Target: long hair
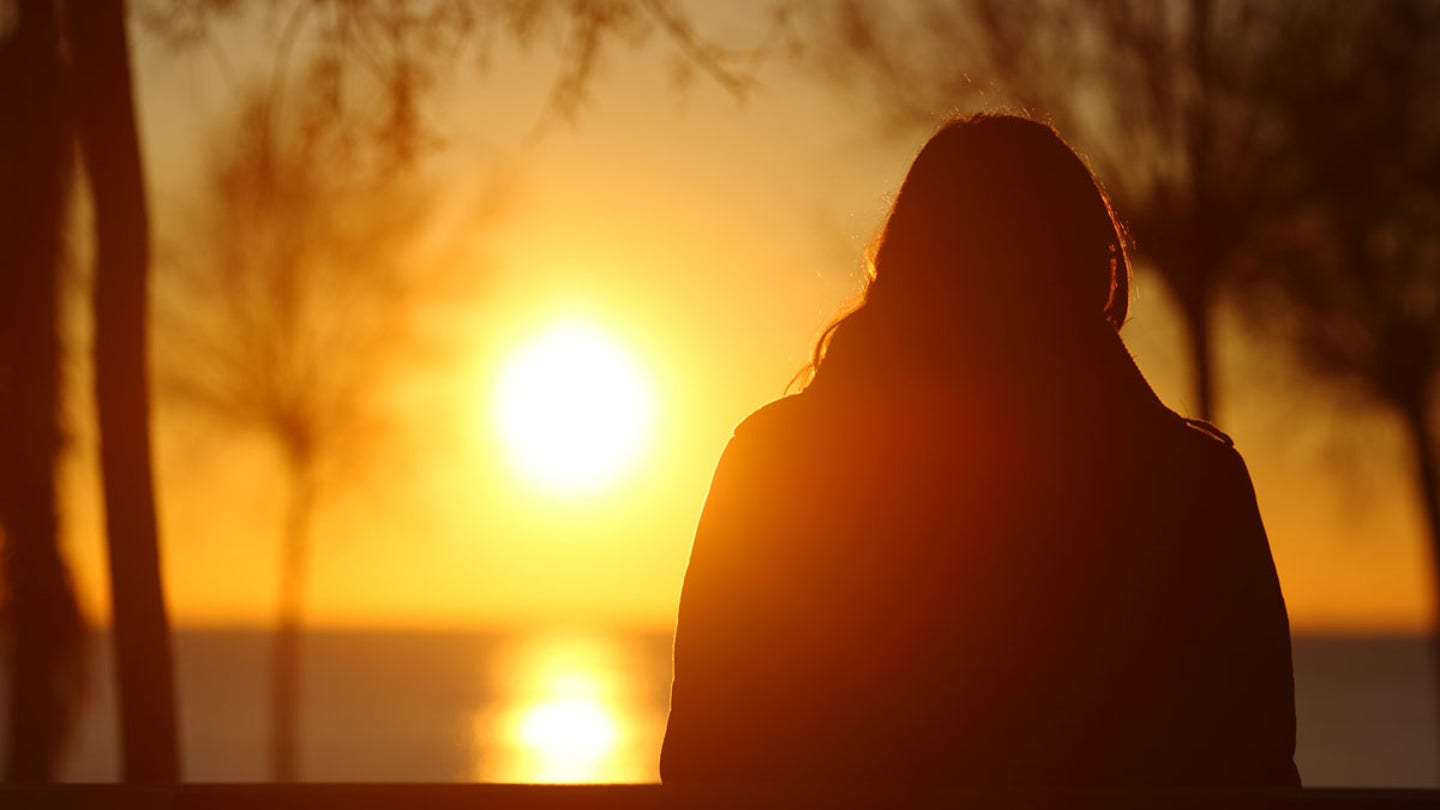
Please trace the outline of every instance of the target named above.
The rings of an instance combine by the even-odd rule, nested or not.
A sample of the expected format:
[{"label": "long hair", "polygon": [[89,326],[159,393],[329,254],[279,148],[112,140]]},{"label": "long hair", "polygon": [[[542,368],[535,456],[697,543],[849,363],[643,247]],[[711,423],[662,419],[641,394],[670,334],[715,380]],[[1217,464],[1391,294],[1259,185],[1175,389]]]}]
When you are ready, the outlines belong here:
[{"label": "long hair", "polygon": [[1104,191],[1085,164],[1050,125],[1009,114],[978,114],[946,122],[920,151],[906,177],[873,250],[860,303],[826,327],[813,349],[810,363],[796,378],[802,387],[814,379],[837,343],[863,347],[867,343],[907,341],[923,355],[947,356],[974,349],[977,343],[1007,344],[1020,335],[1044,334],[1063,340],[1100,324],[1118,332],[1129,312],[1130,274],[1125,233]]}]

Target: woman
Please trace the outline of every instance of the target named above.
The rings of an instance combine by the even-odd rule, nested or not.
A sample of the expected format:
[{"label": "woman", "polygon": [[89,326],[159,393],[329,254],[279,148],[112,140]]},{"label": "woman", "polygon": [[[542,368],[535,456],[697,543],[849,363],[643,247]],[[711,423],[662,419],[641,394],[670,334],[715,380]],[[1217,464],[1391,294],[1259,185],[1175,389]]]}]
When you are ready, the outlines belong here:
[{"label": "woman", "polygon": [[664,781],[944,781],[977,784],[1297,785],[1289,624],[1248,473],[1227,436],[1170,412],[1151,391],[1117,335],[1128,310],[1129,270],[1121,228],[1089,170],[1050,127],[1014,116],[978,115],[948,123],[924,146],[905,180],[877,246],[863,302],[829,328],[817,346],[804,392],[765,406],[742,423],[720,460],[696,535],[680,604],[671,710],[660,766]]}]

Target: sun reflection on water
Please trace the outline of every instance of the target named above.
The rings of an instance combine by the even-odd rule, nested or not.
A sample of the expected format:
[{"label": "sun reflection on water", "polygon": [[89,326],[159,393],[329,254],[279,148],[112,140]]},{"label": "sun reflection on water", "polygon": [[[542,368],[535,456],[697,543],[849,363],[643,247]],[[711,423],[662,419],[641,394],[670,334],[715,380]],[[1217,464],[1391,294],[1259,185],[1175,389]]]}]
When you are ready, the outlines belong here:
[{"label": "sun reflection on water", "polygon": [[477,777],[484,781],[557,783],[650,781],[656,778],[650,718],[642,716],[622,651],[603,638],[573,637],[543,637],[522,639],[498,652],[492,670],[501,699],[495,708],[476,716],[474,730],[480,750],[489,752],[477,762]]},{"label": "sun reflection on water", "polygon": [[578,782],[603,781],[607,775],[610,756],[616,747],[620,735],[614,719],[603,704],[587,698],[562,698],[536,704],[526,709],[517,724],[517,737],[527,753],[530,763],[528,781],[549,782]]}]

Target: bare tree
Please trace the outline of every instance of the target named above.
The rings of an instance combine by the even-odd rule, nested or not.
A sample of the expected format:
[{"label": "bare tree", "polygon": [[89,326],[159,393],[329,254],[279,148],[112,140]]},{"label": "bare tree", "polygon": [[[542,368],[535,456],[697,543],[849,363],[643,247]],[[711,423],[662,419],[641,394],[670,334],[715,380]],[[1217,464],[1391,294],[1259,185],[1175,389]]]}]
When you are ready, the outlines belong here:
[{"label": "bare tree", "polygon": [[1320,16],[1318,4],[1241,0],[1070,2],[1066,0],[911,0],[885,4],[848,1],[840,3],[782,4],[794,26],[816,28],[821,45],[805,51],[830,79],[862,90],[901,132],[932,128],[940,115],[1010,104],[1051,119],[1091,162],[1130,229],[1140,255],[1161,278],[1179,305],[1187,330],[1196,414],[1209,419],[1215,413],[1213,316],[1222,287],[1255,232],[1276,212],[1293,204],[1271,169],[1286,147],[1258,99],[1295,70],[1293,41],[1299,22]]},{"label": "bare tree", "polygon": [[366,168],[365,149],[357,152],[338,124],[326,125],[321,117],[298,116],[293,125],[277,127],[264,90],[253,95],[216,145],[199,214],[190,227],[194,244],[182,245],[186,259],[168,268],[162,284],[165,392],[235,427],[266,439],[276,452],[287,500],[281,525],[277,624],[271,663],[271,764],[275,780],[290,781],[299,775],[297,749],[300,637],[313,522],[317,511],[374,440],[379,418],[373,398],[404,352],[418,300],[437,289],[433,264],[414,255],[426,232],[428,208],[412,174]]},{"label": "bare tree", "polygon": [[57,11],[51,3],[28,0],[14,9],[18,17],[8,37],[0,36],[0,146],[0,344],[0,539],[3,543],[3,587],[8,665],[8,747],[3,777],[8,781],[49,781],[55,778],[77,707],[82,670],[84,626],[60,551],[56,488],[57,457],[61,449],[61,346],[57,329],[62,260],[62,229],[73,167],[61,94],[60,26]]},{"label": "bare tree", "polygon": [[1290,148],[1285,160],[1302,203],[1289,218],[1273,224],[1253,259],[1249,321],[1289,341],[1314,373],[1358,391],[1399,418],[1409,442],[1416,492],[1428,533],[1432,570],[1440,583],[1440,461],[1436,455],[1437,386],[1440,382],[1440,150],[1440,51],[1440,4],[1429,0],[1391,0],[1372,4],[1336,4],[1330,10],[1335,24],[1305,31],[1310,53],[1321,54],[1269,101],[1282,117]]}]

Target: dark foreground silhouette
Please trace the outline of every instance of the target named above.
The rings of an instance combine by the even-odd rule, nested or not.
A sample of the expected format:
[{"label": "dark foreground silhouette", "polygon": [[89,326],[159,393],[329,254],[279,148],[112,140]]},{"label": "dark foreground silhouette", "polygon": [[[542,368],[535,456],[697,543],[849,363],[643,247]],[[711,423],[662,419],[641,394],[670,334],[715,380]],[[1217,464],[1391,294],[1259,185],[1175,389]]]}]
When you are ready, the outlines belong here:
[{"label": "dark foreground silhouette", "polygon": [[671,711],[661,762],[663,781],[944,781],[984,785],[1299,785],[1293,759],[1295,726],[1288,621],[1248,472],[1227,436],[1166,409],[1147,385],[1117,334],[1127,314],[1129,273],[1121,232],[1090,173],[1050,129],[1020,118],[984,116],[951,123],[926,145],[907,178],[879,243],[864,304],[826,333],[807,389],[759,410],[739,427],[719,463],[695,539],[679,611]]},{"label": "dark foreground silhouette", "polygon": [[1046,810],[1149,810],[1155,808],[1279,810],[1283,808],[1394,810],[1434,807],[1440,792],[1432,790],[1362,789],[1255,790],[1067,789],[969,789],[950,786],[862,786],[850,785],[703,786],[609,785],[559,786],[485,784],[368,784],[285,785],[263,784],[187,784],[168,786],[106,785],[0,785],[0,805],[9,810],[68,810],[72,808],[123,808],[130,810],[243,810],[278,807],[287,810],[451,810],[651,810],[678,810],[832,808],[879,808],[895,810],[947,807]]}]

